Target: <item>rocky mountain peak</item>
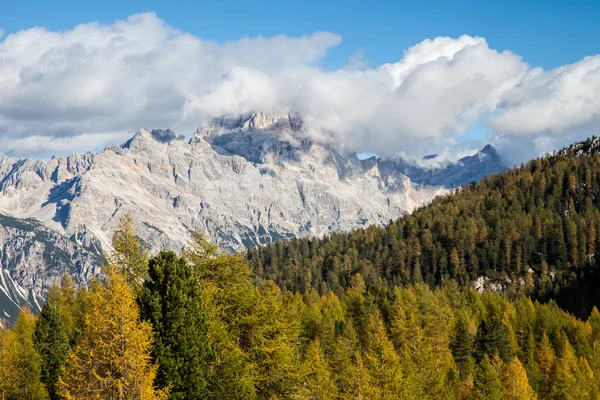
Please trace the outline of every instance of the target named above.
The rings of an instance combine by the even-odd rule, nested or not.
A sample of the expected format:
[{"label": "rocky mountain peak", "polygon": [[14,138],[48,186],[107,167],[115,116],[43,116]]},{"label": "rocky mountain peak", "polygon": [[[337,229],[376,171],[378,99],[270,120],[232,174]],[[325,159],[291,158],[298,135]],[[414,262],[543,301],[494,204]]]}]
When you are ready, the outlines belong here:
[{"label": "rocky mountain peak", "polygon": [[219,135],[225,133],[267,132],[273,133],[298,132],[302,129],[303,125],[301,116],[293,111],[286,114],[263,112],[265,111],[259,111],[248,114],[234,117],[228,116],[217,117],[201,123],[191,141],[196,141],[200,139],[204,139],[209,136]]},{"label": "rocky mountain peak", "polygon": [[154,129],[150,130],[145,128],[142,128],[129,140],[121,147],[133,150],[139,150],[143,151],[156,144],[156,142],[166,144],[175,141],[181,141],[185,140],[185,136],[181,135],[176,135],[175,132],[169,129]]}]

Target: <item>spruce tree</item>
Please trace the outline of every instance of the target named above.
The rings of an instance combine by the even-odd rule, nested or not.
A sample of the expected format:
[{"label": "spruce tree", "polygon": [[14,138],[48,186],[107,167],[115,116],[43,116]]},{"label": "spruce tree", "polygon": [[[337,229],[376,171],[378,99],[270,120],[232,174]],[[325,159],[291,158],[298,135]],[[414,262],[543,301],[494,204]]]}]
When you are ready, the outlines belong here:
[{"label": "spruce tree", "polygon": [[499,375],[487,355],[486,354],[477,366],[475,370],[473,393],[473,399],[480,400],[500,400],[502,397],[502,387]]},{"label": "spruce tree", "polygon": [[162,252],[149,261],[148,276],[138,296],[141,319],[152,323],[155,340],[152,355],[158,366],[155,384],[161,387],[170,387],[170,398],[174,400],[190,400],[203,399],[206,395],[209,351],[207,335],[207,315],[202,307],[201,290],[187,262],[172,252]]},{"label": "spruce tree", "polygon": [[482,321],[480,325],[476,336],[477,354],[478,361],[482,359],[484,355],[492,357],[496,352],[504,362],[510,361],[513,353],[511,345],[510,334],[508,327],[503,322],[497,318],[495,317]]},{"label": "spruce tree", "polygon": [[461,378],[465,379],[471,371],[468,370],[472,363],[471,359],[474,351],[474,338],[469,329],[466,319],[462,317],[457,320],[457,322],[454,330],[454,334],[450,346],[455,361],[461,374]]},{"label": "spruce tree", "polygon": [[66,333],[64,325],[57,308],[54,303],[47,301],[44,305],[37,319],[34,334],[34,343],[37,350],[41,357],[41,381],[45,384],[50,400],[57,400],[62,398],[58,393],[58,380],[70,349],[69,338]]}]

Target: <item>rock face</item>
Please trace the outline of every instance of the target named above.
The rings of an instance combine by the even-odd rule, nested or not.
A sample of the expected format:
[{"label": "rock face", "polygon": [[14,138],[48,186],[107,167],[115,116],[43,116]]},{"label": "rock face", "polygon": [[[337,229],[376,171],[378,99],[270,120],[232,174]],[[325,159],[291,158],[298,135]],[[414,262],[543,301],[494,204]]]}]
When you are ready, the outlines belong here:
[{"label": "rock face", "polygon": [[[279,116],[262,112],[234,119],[221,118],[202,124],[189,142],[169,130],[140,130],[131,140],[120,146],[111,146],[100,152],[52,158],[49,162],[0,157],[0,242],[3,246],[0,269],[0,313],[4,310],[14,319],[15,305],[27,302],[34,305],[48,287],[65,272],[72,274],[78,282],[85,283],[97,270],[103,250],[109,250],[112,233],[122,213],[130,211],[136,221],[141,238],[152,248],[181,250],[188,240],[190,233],[198,229],[208,232],[223,248],[233,251],[285,238],[321,235],[331,232],[357,228],[370,224],[383,224],[430,201],[433,197],[449,191],[435,179],[436,174],[447,173],[453,177],[448,187],[454,187],[462,177],[478,180],[485,168],[467,172],[459,164],[452,173],[438,171],[425,180],[427,173],[417,168],[404,168],[400,162],[375,158],[363,160],[301,136],[302,119],[294,114]],[[415,183],[408,177],[412,174],[425,184]]]}]

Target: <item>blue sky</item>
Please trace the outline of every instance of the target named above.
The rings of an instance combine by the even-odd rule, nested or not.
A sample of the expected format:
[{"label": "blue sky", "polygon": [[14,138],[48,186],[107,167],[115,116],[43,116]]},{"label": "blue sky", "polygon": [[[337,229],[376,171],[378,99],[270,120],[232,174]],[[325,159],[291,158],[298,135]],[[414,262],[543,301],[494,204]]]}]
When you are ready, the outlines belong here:
[{"label": "blue sky", "polygon": [[397,61],[402,51],[426,38],[441,36],[457,37],[463,34],[485,37],[492,48],[500,50],[508,49],[522,56],[527,63],[546,68],[557,67],[600,52],[600,1],[590,0],[560,1],[556,0],[454,1],[440,0],[432,1],[276,0],[169,1],[145,0],[134,1],[120,0],[89,1],[73,0],[1,0],[0,5],[0,27],[7,34],[38,25],[53,30],[65,30],[84,22],[96,21],[110,23],[140,12],[154,11],[170,25],[200,37],[219,41],[234,40],[244,37],[284,35],[298,36],[319,31],[327,31],[342,34],[343,43],[332,51],[326,62],[330,68],[340,67],[356,52],[362,50],[366,59],[374,65]]},{"label": "blue sky", "polygon": [[[507,147],[516,142],[520,160],[594,132],[600,127],[600,39],[600,1],[447,1],[268,0],[162,1],[0,0],[0,78],[4,68],[15,82],[0,80],[0,89],[6,96],[0,100],[0,152],[18,155],[46,154],[47,148],[57,152],[80,151],[118,141],[141,126],[171,128],[188,135],[199,120],[220,112],[249,111],[248,101],[275,100],[260,91],[265,87],[280,94],[291,87],[287,80],[291,71],[313,85],[301,90],[305,108],[330,117],[352,120],[352,133],[347,126],[335,126],[349,134],[340,139],[359,151],[397,153],[422,141],[415,154],[441,152],[457,141],[460,148],[480,146],[484,141]],[[150,46],[136,61],[149,60],[146,73],[153,78],[147,88],[137,71],[145,67],[128,61],[94,38],[108,33],[124,43],[125,54]],[[186,58],[186,49],[177,49],[176,40],[151,37],[154,29],[170,38],[178,35],[172,28],[194,37],[195,52]],[[76,25],[97,21],[99,28],[75,39],[77,47],[66,36]],[[163,71],[160,54],[192,63],[188,69],[177,63]],[[422,46],[412,53],[427,58],[422,64],[403,59],[404,51],[414,45]],[[222,106],[233,89],[248,96],[230,107]],[[381,80],[401,79],[392,85],[398,96],[394,97],[380,87]],[[347,74],[349,59],[358,59],[362,75]],[[27,29],[44,27],[48,33],[32,41]],[[439,47],[427,48],[425,40],[449,36]],[[136,99],[146,99],[148,106],[125,113]],[[266,42],[239,39],[262,37],[273,38],[279,34],[287,37]],[[104,75],[94,55],[102,53],[107,65]],[[242,53],[256,51],[267,62],[261,63]],[[132,15],[153,11],[157,16],[128,20]],[[349,119],[367,108],[372,117]],[[381,72],[381,66],[390,62],[397,71]],[[149,37],[147,44],[135,34],[139,28]],[[10,33],[18,45],[2,46]],[[181,82],[156,84],[174,77]],[[239,57],[231,56],[227,49],[237,49]],[[406,111],[397,114],[389,103]],[[329,32],[340,36],[318,35],[314,32]],[[348,90],[347,95],[336,95],[337,89]],[[125,87],[130,98],[123,97],[120,89]],[[80,54],[77,49],[93,49],[90,53]],[[207,41],[217,42],[215,47],[206,46]],[[430,63],[439,56],[445,59],[439,62]],[[426,88],[415,94],[414,87]],[[365,99],[351,103],[348,98]],[[430,73],[440,80],[433,83]],[[125,28],[114,21],[125,21]],[[483,45],[475,37],[485,38]]]}]

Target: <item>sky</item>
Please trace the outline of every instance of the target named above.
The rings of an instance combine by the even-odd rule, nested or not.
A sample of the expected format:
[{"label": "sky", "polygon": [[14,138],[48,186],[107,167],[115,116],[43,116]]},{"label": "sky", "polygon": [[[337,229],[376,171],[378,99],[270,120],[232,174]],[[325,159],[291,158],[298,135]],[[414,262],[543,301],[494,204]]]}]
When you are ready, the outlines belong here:
[{"label": "sky", "polygon": [[44,157],[51,153],[66,154],[123,141],[141,127],[167,127],[189,136],[201,120],[222,114],[244,113],[260,109],[283,111],[293,108],[305,114],[311,135],[330,140],[351,150],[386,155],[457,154],[489,142],[504,150],[510,162],[519,162],[597,132],[600,124],[600,1],[355,1],[351,0],[259,1],[142,1],[0,0],[0,143],[0,152],[16,156]]}]

